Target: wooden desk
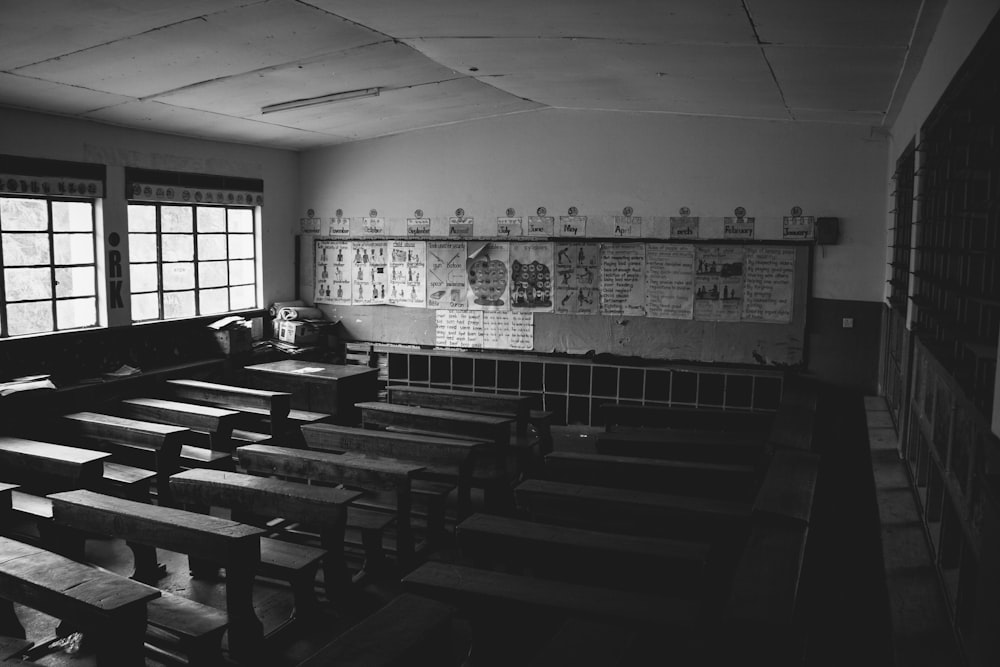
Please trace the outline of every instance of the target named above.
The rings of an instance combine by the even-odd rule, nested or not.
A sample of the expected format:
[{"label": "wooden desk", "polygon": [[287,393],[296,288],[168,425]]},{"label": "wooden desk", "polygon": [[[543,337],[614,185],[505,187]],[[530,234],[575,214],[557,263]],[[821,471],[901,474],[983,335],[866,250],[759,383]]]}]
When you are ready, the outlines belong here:
[{"label": "wooden desk", "polygon": [[357,424],[360,420],[360,413],[353,405],[358,402],[376,400],[378,391],[377,382],[378,370],[358,365],[336,365],[327,363],[296,360],[284,360],[252,365],[244,367],[248,381],[261,388],[292,393],[292,408],[331,414],[335,423],[347,425]]},{"label": "wooden desk", "polygon": [[104,469],[104,460],[110,458],[110,453],[85,449],[57,444],[12,437],[0,437],[0,466],[5,470],[16,470],[18,475],[26,474],[57,477],[63,480],[82,486],[96,486],[101,480]]},{"label": "wooden desk", "polygon": [[9,603],[19,603],[69,622],[91,635],[88,639],[95,642],[98,666],[122,665],[140,666],[145,664],[143,642],[147,617],[146,603],[160,596],[160,591],[152,587],[103,570],[86,565],[37,547],[0,537],[0,598],[5,599],[3,616],[7,625],[2,631],[6,634],[25,634]]},{"label": "wooden desk", "polygon": [[49,495],[53,505],[53,519],[56,524],[86,532],[124,539],[134,551],[136,564],[143,560],[143,552],[135,547],[160,548],[188,555],[193,573],[207,573],[206,564],[225,568],[225,589],[229,628],[230,653],[239,662],[254,664],[263,644],[262,624],[254,612],[252,595],[253,583],[260,560],[260,537],[265,530],[216,517],[105,496],[85,490],[79,490]]}]

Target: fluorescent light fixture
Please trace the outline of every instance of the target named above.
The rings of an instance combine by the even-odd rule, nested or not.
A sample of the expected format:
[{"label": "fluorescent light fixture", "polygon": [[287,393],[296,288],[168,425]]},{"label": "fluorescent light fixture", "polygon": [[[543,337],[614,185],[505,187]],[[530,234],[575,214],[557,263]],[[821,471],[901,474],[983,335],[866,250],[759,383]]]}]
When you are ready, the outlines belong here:
[{"label": "fluorescent light fixture", "polygon": [[294,109],[316,106],[335,102],[372,97],[377,97],[380,93],[381,88],[376,87],[349,91],[345,91],[317,97],[290,101],[276,104],[268,105],[261,108],[261,113],[265,114]]}]

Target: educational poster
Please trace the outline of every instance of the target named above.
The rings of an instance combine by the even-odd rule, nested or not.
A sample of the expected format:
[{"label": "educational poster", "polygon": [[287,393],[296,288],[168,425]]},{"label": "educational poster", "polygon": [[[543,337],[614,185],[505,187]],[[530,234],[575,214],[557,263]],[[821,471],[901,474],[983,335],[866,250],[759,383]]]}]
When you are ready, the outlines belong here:
[{"label": "educational poster", "polygon": [[342,240],[335,240],[317,239],[315,246],[316,265],[314,302],[335,305],[351,305],[351,242]]},{"label": "educational poster", "polygon": [[684,216],[669,217],[670,231],[670,239],[695,239],[699,237],[700,221],[700,217]]},{"label": "educational poster", "polygon": [[695,251],[695,271],[694,284],[695,290],[694,319],[714,321],[738,321],[740,318],[743,277],[744,247],[740,246],[696,246]]},{"label": "educational poster", "polygon": [[693,318],[694,293],[694,246],[656,243],[646,245],[646,316],[654,318],[685,319],[689,320]]},{"label": "educational poster", "polygon": [[427,265],[426,288],[428,308],[467,309],[466,243],[462,241],[428,241],[427,246]]},{"label": "educational poster", "polygon": [[615,244],[601,244],[600,311],[602,315],[622,315],[641,316],[645,315],[645,282],[644,278],[645,246],[641,243]]},{"label": "educational poster", "polygon": [[755,217],[723,217],[723,236],[726,239],[743,240],[753,240],[755,231]]},{"label": "educational poster", "polygon": [[512,350],[533,350],[533,317],[532,313],[516,312],[487,311],[482,313],[482,344],[484,348]]},{"label": "educational poster", "polygon": [[369,305],[384,304],[388,302],[388,293],[387,257],[388,241],[354,241],[352,245],[354,255],[351,270],[353,289],[353,305]]},{"label": "educational poster", "polygon": [[505,242],[476,242],[470,241],[467,245],[466,270],[468,285],[467,297],[469,310],[510,310],[510,300],[509,244]]},{"label": "educational poster", "polygon": [[600,311],[599,287],[600,247],[597,243],[587,244],[574,243],[570,244],[559,243],[554,245],[555,255],[555,275],[553,292],[554,312],[561,314],[597,315]]},{"label": "educational poster", "polygon": [[532,311],[553,312],[553,244],[546,242],[536,243],[510,243],[510,260],[511,282],[510,291],[511,309],[523,312]]},{"label": "educational poster", "polygon": [[747,321],[782,323],[789,323],[792,319],[794,289],[795,249],[784,247],[746,247],[741,319]]},{"label": "educational poster", "polygon": [[395,240],[390,242],[390,283],[389,304],[407,307],[414,307],[421,308],[426,307],[426,243],[422,241],[411,241]]},{"label": "educational poster", "polygon": [[435,323],[436,327],[435,346],[469,348],[483,348],[483,312],[479,311],[451,310],[444,310],[440,309],[435,311]]}]

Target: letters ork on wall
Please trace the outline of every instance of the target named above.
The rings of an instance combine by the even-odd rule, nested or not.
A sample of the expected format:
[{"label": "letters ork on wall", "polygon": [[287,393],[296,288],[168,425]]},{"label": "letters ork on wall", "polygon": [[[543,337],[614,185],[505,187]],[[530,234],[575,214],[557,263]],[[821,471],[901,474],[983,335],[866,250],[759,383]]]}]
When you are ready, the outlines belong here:
[{"label": "letters ork on wall", "polygon": [[315,239],[315,303],[335,305],[385,305],[435,309],[437,345],[469,348],[532,349],[534,312],[574,315],[619,315],[669,319],[787,324],[792,321],[796,251],[791,246],[727,245],[627,242],[607,243],[566,241],[350,240],[339,238]]}]

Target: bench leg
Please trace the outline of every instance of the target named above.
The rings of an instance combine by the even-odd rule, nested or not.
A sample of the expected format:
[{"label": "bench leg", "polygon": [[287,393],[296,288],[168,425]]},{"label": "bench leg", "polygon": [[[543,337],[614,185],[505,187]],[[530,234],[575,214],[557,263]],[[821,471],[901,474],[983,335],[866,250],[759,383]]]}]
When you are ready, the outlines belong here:
[{"label": "bench leg", "polygon": [[226,591],[227,611],[229,618],[229,655],[240,664],[260,664],[264,644],[262,623],[255,614],[252,595],[256,563],[229,563],[226,568]]},{"label": "bench leg", "polygon": [[347,566],[344,549],[345,520],[341,520],[334,525],[322,527],[320,533],[320,546],[328,552],[323,561],[324,586],[327,599],[331,602],[337,602],[350,590],[351,578]]},{"label": "bench leg", "polygon": [[140,667],[145,666],[144,638],[147,620],[145,614],[133,614],[128,617],[116,619],[112,627],[108,628],[106,632],[91,631],[85,634],[85,641],[94,643],[98,667],[125,667],[129,666]]},{"label": "bench leg", "polygon": [[362,529],[362,543],[365,556],[361,570],[352,578],[356,583],[371,576],[378,576],[387,569],[387,560],[383,546],[382,531]]},{"label": "bench leg", "polygon": [[25,630],[20,621],[14,609],[13,603],[7,600],[0,600],[0,635],[24,639],[26,636]]},{"label": "bench leg", "polygon": [[290,583],[293,594],[294,603],[293,618],[303,618],[314,614],[319,606],[315,591],[315,580],[319,564],[314,567],[300,573]]},{"label": "bench leg", "polygon": [[488,513],[504,515],[509,516],[513,514],[514,508],[514,502],[512,489],[506,479],[489,480],[484,485],[484,502],[485,508]]},{"label": "bench leg", "polygon": [[166,575],[166,565],[158,562],[155,547],[128,541],[127,545],[133,553],[134,569],[132,578],[138,581],[152,585]]}]

